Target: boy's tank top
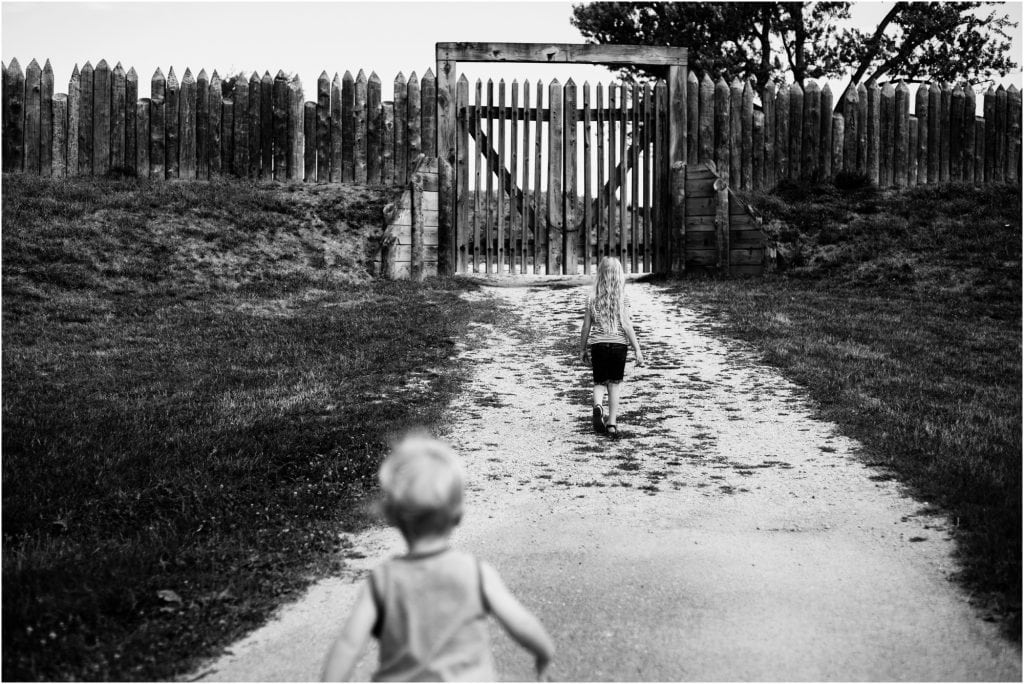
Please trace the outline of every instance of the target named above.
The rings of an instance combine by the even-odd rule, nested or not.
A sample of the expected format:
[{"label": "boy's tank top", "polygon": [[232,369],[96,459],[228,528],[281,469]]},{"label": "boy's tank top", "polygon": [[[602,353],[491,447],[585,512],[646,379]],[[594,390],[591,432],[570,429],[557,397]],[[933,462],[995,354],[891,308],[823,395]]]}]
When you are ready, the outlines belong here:
[{"label": "boy's tank top", "polygon": [[[615,325],[613,330],[605,330],[600,321],[597,314],[596,305],[593,293],[589,293],[587,297],[586,305],[591,315],[591,326],[588,343],[590,344],[607,343],[628,344],[628,340],[622,327],[620,319],[615,321]],[[628,307],[628,299],[623,297],[623,307]]]},{"label": "boy's tank top", "polygon": [[486,624],[488,610],[482,588],[479,561],[469,554],[450,549],[428,555],[397,557],[374,569],[370,579],[378,616],[374,634],[379,640],[380,662],[373,681],[494,681],[496,677]]}]

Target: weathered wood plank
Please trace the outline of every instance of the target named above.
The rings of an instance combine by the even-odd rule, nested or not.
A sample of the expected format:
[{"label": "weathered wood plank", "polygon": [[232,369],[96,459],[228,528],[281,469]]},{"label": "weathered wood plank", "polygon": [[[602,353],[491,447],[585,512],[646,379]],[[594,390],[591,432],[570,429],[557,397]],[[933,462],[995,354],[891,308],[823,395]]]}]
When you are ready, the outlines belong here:
[{"label": "weathered wood plank", "polygon": [[876,185],[881,185],[881,162],[879,145],[882,137],[881,125],[882,95],[881,90],[877,83],[872,82],[866,90],[867,96],[867,107],[866,130],[867,135],[866,156],[866,171],[872,183]]},{"label": "weathered wood plank", "polygon": [[149,115],[150,119],[150,179],[161,180],[166,179],[165,166],[165,110],[166,104],[165,100],[151,98]]},{"label": "weathered wood plank", "polygon": [[[617,254],[617,246],[618,234],[616,228],[618,213],[616,203],[616,192],[620,184],[618,176],[617,156],[618,150],[616,132],[617,128],[618,116],[612,112],[617,111],[620,86],[616,83],[610,83],[608,90],[608,99],[609,113],[606,121],[608,132],[608,144],[607,148],[608,164],[608,177],[607,182],[609,189],[607,205],[607,220],[606,233],[607,241],[606,256],[613,256]],[[665,154],[667,158],[667,132],[663,130],[663,144],[666,145]],[[667,86],[665,86],[665,94],[667,99]]]},{"label": "weathered wood plank", "polygon": [[[559,198],[562,203],[563,236],[562,253],[562,272],[574,276],[577,271],[579,239],[579,231],[576,208],[577,192],[577,86],[571,77],[566,83],[563,92],[564,122],[563,126],[564,146],[563,191]],[[634,212],[633,236],[635,240],[636,228],[636,217]],[[633,258],[634,272],[636,269],[636,254]]]},{"label": "weathered wood plank", "polygon": [[983,179],[985,183],[996,181],[994,165],[996,154],[996,91],[994,86],[990,86],[984,96],[983,107],[985,124],[984,129],[984,155],[983,159],[984,171]]},{"label": "weathered wood plank", "polygon": [[13,58],[4,73],[5,77],[3,95],[3,172],[20,172],[24,170],[24,163],[25,141],[24,137],[25,103],[25,78],[17,59]]},{"label": "weathered wood plank", "polygon": [[700,122],[700,113],[699,100],[701,87],[695,72],[689,71],[687,78],[687,95],[686,99],[687,115],[687,160],[690,165],[697,164],[699,156]]},{"label": "weathered wood plank", "polygon": [[382,139],[382,116],[381,103],[382,83],[374,70],[367,81],[366,90],[366,113],[367,120],[366,143],[366,166],[367,182],[374,184],[382,183],[383,160]]},{"label": "weathered wood plank", "polygon": [[[974,158],[975,152],[975,134],[976,96],[972,87],[968,85],[965,89],[964,118],[963,123],[964,130],[963,145],[963,158],[964,180],[971,183],[976,182]],[[924,131],[918,131],[920,135]]]},{"label": "weathered wood plank", "polygon": [[482,123],[478,113],[483,105],[482,84],[481,80],[477,79],[475,85],[475,102],[470,119],[468,128],[475,138],[474,153],[473,225],[472,234],[472,273],[480,272],[481,265],[486,272],[486,260],[481,257],[486,254],[482,244],[487,235],[485,222],[486,204],[481,207],[482,194],[483,186],[482,170],[487,161],[484,152],[481,147]]},{"label": "weathered wood plank", "polygon": [[43,177],[50,177],[53,173],[53,134],[54,130],[53,115],[54,80],[53,69],[48,58],[41,71],[40,93],[40,172]]},{"label": "weathered wood plank", "polygon": [[[718,269],[728,274],[730,266],[730,247],[729,243],[730,233],[729,204],[729,195],[728,186],[724,179],[720,178],[714,181],[714,188],[716,193],[715,222],[717,239],[716,260],[715,264]],[[793,126],[794,121],[791,116],[791,131],[800,131],[800,126]],[[793,103],[792,92],[791,94],[791,108]]]},{"label": "weathered wood plank", "polygon": [[[77,63],[73,70],[68,86],[68,97],[67,108],[68,124],[66,133],[67,147],[67,176],[74,176],[80,174],[79,154],[80,119],[81,107],[81,75]],[[137,79],[136,77],[135,91],[136,97],[127,101],[129,107],[135,107],[137,96]],[[148,156],[148,137],[140,138],[142,147],[147,147],[147,158]],[[6,135],[7,130],[6,125],[4,129]],[[134,74],[134,69],[129,73]]]},{"label": "weathered wood plank", "polygon": [[919,120],[914,116],[908,116],[908,144],[907,167],[907,186],[912,187],[917,186],[917,163],[918,157],[917,152],[918,148]]},{"label": "weathered wood plank", "polygon": [[[487,273],[495,273],[500,271],[497,261],[496,249],[497,221],[493,208],[495,204],[494,189],[494,180],[496,161],[492,161],[488,150],[484,149],[486,192],[484,199],[485,220],[483,233],[484,247],[484,253]],[[492,79],[488,79],[486,89],[488,109],[495,106],[494,92],[494,84]],[[487,146],[493,145],[494,137],[494,118],[487,117]],[[476,138],[479,146],[481,138]]]},{"label": "weathered wood plank", "polygon": [[[41,140],[41,68],[34,58],[26,69],[25,88],[25,100],[24,149],[25,159],[24,168],[25,172],[36,175],[40,174],[41,160],[40,156]],[[109,96],[106,104],[109,109]],[[104,67],[106,62],[101,62]],[[109,91],[109,82],[107,89]]]},{"label": "weathered wood plank", "polygon": [[[857,123],[857,149],[856,168],[857,172],[870,177],[869,156],[869,121],[873,113],[872,102],[865,84],[861,83],[857,89],[858,104]],[[877,93],[874,99],[875,109],[877,109]],[[873,125],[877,128],[877,122]]]},{"label": "weathered wood plank", "polygon": [[255,179],[260,177],[262,156],[262,136],[263,128],[261,118],[263,107],[262,103],[263,91],[261,80],[258,73],[254,71],[251,75],[248,82],[248,105],[247,109],[248,131],[248,168],[246,173],[247,177]]},{"label": "weathered wood plank", "polygon": [[975,142],[974,161],[975,183],[980,184],[985,181],[986,157],[986,145],[987,135],[985,119],[980,117],[975,117]]},{"label": "weathered wood plank", "polygon": [[[438,208],[437,273],[444,275],[452,275],[457,256],[454,252],[456,248],[454,237],[454,230],[453,181],[454,169],[445,158],[438,158],[438,189],[437,194]],[[427,232],[425,228],[424,233],[424,242],[427,243]]]},{"label": "weathered wood plank", "polygon": [[[633,171],[643,175],[642,203],[644,220],[642,237],[644,248],[643,252],[644,256],[643,268],[645,272],[652,272],[654,257],[654,234],[652,222],[652,150],[655,114],[654,109],[654,98],[652,86],[648,83],[643,86],[642,105],[643,110],[641,135],[642,161],[642,169]],[[590,169],[589,131],[584,155],[585,163],[585,182],[589,183]],[[696,155],[696,146],[690,144],[690,136],[688,133],[687,156]],[[584,207],[586,213],[590,208],[590,200],[587,196]],[[687,104],[691,101],[689,78],[688,78]],[[687,125],[688,131],[693,131],[688,111]],[[697,115],[695,110],[693,118],[696,122]],[[586,221],[589,227],[589,214]],[[695,88],[692,93],[697,94]],[[695,107],[697,100],[693,100]]]},{"label": "weathered wood plank", "polygon": [[125,143],[126,139],[125,122],[126,92],[126,76],[122,66],[119,61],[111,73],[111,119],[110,142],[110,165],[112,169],[121,170],[125,169]]},{"label": "weathered wood plank", "polygon": [[142,178],[147,178],[151,176],[150,165],[150,142],[151,138],[150,123],[151,98],[142,98],[136,104],[136,134],[137,142],[135,167],[137,177]]},{"label": "weathered wood plank", "polygon": [[[455,268],[458,273],[466,272],[470,261],[469,257],[470,217],[469,204],[470,200],[469,179],[469,84],[464,74],[459,79],[456,89],[457,135],[457,163],[455,171],[456,196],[455,241],[456,257]],[[395,82],[395,119],[396,183],[403,184],[402,173],[404,169],[404,150],[398,139],[399,131],[404,128],[404,114],[401,110],[405,108],[404,93],[405,89],[404,78],[400,73]]]},{"label": "weathered wood plank", "polygon": [[995,126],[995,156],[993,162],[993,181],[1002,182],[1005,178],[1007,135],[1007,92],[1001,83],[996,91]]},{"label": "weathered wood plank", "polygon": [[950,181],[961,182],[963,178],[963,153],[964,109],[965,100],[963,89],[958,83],[951,93],[950,114],[950,138],[949,165]]},{"label": "weathered wood plank", "polygon": [[777,168],[775,159],[776,155],[776,85],[770,82],[764,88],[761,99],[764,116],[764,152],[762,188],[767,190],[776,187]]},{"label": "weathered wood plank", "polygon": [[679,274],[685,273],[686,261],[689,250],[687,246],[687,227],[686,223],[687,215],[686,178],[687,165],[680,161],[672,162],[670,177],[671,213],[670,226],[667,237],[670,244],[669,251],[669,267],[672,273]]},{"label": "weathered wood plank", "polygon": [[288,83],[289,103],[289,122],[288,133],[291,155],[289,159],[288,178],[294,180],[303,180],[304,170],[304,97],[303,88],[299,76],[295,73]]},{"label": "weathered wood plank", "polygon": [[665,141],[667,130],[668,106],[667,87],[663,80],[658,79],[654,88],[654,139],[653,182],[652,193],[655,198],[653,202],[657,211],[652,232],[652,240],[655,250],[655,268],[660,272],[670,271],[672,264],[672,258],[670,241],[672,216],[671,211],[671,183],[669,161]]},{"label": "weathered wood plank", "polygon": [[[495,198],[496,204],[496,248],[495,253],[498,273],[504,273],[507,255],[505,245],[507,240],[505,193],[499,181]],[[498,85],[498,116],[495,122],[497,129],[497,143],[498,161],[494,168],[494,173],[501,174],[506,168],[506,125],[506,85],[504,79],[500,79]],[[496,138],[492,137],[488,139],[493,143]]]},{"label": "weathered wood plank", "polygon": [[[536,220],[536,212],[531,209],[530,178],[530,150],[531,142],[529,117],[524,117],[522,123],[521,142],[522,160],[522,172],[523,176],[522,185],[521,211],[522,215],[522,246],[520,254],[520,273],[527,273],[529,254],[528,244],[533,233]],[[530,80],[525,80],[523,84],[523,111],[530,111]],[[537,128],[541,128],[539,122]]]},{"label": "weathered wood plank", "polygon": [[233,100],[225,97],[221,103],[221,129],[220,138],[221,172],[226,175],[235,173],[234,142],[235,129],[234,124],[236,111]]},{"label": "weathered wood plank", "polygon": [[283,70],[279,70],[275,77],[273,86],[272,113],[274,131],[273,136],[273,178],[277,181],[285,181],[288,177],[288,167],[291,154],[289,146],[289,112],[290,108],[288,80]]},{"label": "weathered wood plank", "polygon": [[410,201],[412,212],[412,250],[411,259],[412,265],[411,277],[415,282],[423,279],[424,244],[423,235],[424,222],[423,201],[424,194],[421,174],[414,174],[410,180],[411,185],[410,192]]},{"label": "weathered wood plank", "polygon": [[[680,65],[667,67],[667,80],[669,103],[668,130],[669,135],[668,146],[669,159],[673,161],[686,161],[688,157],[688,148],[687,133],[688,123],[686,69]],[[632,89],[635,108],[637,90],[635,84]]]},{"label": "weathered wood plank", "polygon": [[316,167],[315,179],[321,183],[328,182],[330,177],[331,132],[330,127],[331,105],[331,85],[329,76],[324,69],[318,78],[317,83],[316,124],[315,131]]},{"label": "weathered wood plank", "polygon": [[304,103],[304,150],[303,159],[304,163],[303,178],[306,182],[316,182],[317,174],[317,146],[316,142],[317,128],[317,102],[308,101]]},{"label": "weathered wood plank", "polygon": [[552,114],[552,121],[549,127],[548,181],[547,208],[548,216],[545,249],[546,275],[560,274],[562,265],[560,238],[564,230],[562,200],[563,185],[562,149],[564,128],[563,111],[563,96],[562,87],[558,80],[554,79],[549,83],[548,94],[549,108]]},{"label": "weathered wood plank", "polygon": [[[342,182],[343,134],[342,83],[339,75],[336,71],[331,82],[330,91],[329,132],[330,137],[329,154],[329,182]],[[404,161],[400,170],[407,174]],[[402,175],[402,181],[406,181],[407,175]],[[402,107],[404,112],[404,99]],[[402,148],[404,153],[404,144]]]},{"label": "weathered wood plank", "polygon": [[[858,147],[858,134],[860,126],[864,126],[867,122],[859,120],[859,96],[857,90],[850,88],[845,93],[842,111],[843,115],[843,141],[843,158],[842,169],[847,172],[853,172],[857,171]],[[833,163],[839,168],[834,158]],[[833,135],[837,135],[834,128]]]},{"label": "weathered wood plank", "polygon": [[915,96],[915,115],[918,121],[918,128],[917,147],[915,151],[918,171],[918,178],[917,183],[925,185],[928,181],[928,154],[930,115],[929,106],[929,84],[923,83],[918,86]]},{"label": "weathered wood plank", "polygon": [[222,139],[223,93],[222,83],[217,71],[215,69],[210,78],[208,89],[208,117],[207,140],[208,174],[210,178],[220,175],[223,171],[222,146]]},{"label": "weathered wood plank", "polygon": [[361,68],[355,80],[354,118],[354,180],[358,183],[366,183],[368,179],[367,149],[368,123],[367,98],[368,92],[367,77]]},{"label": "weathered wood plank", "polygon": [[[165,123],[165,173],[167,178],[178,178],[180,170],[179,153],[180,138],[179,109],[180,85],[172,65],[169,69],[166,82],[164,115]],[[99,110],[97,110],[97,121],[99,118]]]},{"label": "weathered wood plank", "polygon": [[422,146],[421,125],[421,108],[422,104],[421,89],[421,81],[413,71],[407,84],[407,102],[408,106],[407,133],[408,164],[411,171],[419,155],[423,150]]},{"label": "weathered wood plank", "polygon": [[943,82],[941,87],[940,114],[940,153],[939,182],[946,182],[950,180],[951,127],[950,122],[952,91],[951,83]]},{"label": "weathered wood plank", "polygon": [[420,151],[429,157],[437,155],[437,120],[438,113],[437,80],[433,71],[429,67],[421,80],[420,105],[420,126],[421,146]]},{"label": "weathered wood plank", "polygon": [[[626,165],[629,158],[628,145],[628,136],[629,108],[632,88],[630,82],[622,81],[620,85],[620,107],[617,119],[617,127],[618,133],[617,140],[619,165],[617,171],[617,184],[619,188],[618,215],[618,234],[616,255],[625,270],[630,267],[627,261],[629,230],[627,215],[629,204],[629,186]],[[670,144],[671,136],[671,131],[666,129],[667,140],[665,144]],[[667,154],[671,154],[670,149]]]},{"label": "weathered wood plank", "polygon": [[436,89],[435,96],[436,100],[432,108],[434,129],[432,154],[445,159],[451,164],[455,163],[456,147],[456,123],[455,98],[457,86],[456,77],[456,62],[438,53],[436,55]]},{"label": "weathered wood plank", "polygon": [[394,114],[394,103],[389,101],[383,103],[381,108],[382,112],[382,177],[381,182],[387,185],[395,185],[394,139],[395,135]]},{"label": "weathered wood plank", "polygon": [[790,85],[789,148],[788,156],[789,160],[789,177],[794,180],[802,178],[803,118],[803,107],[804,95],[801,83],[795,82]]},{"label": "weathered wood plank", "polygon": [[927,174],[929,184],[938,183],[940,178],[941,140],[941,112],[942,94],[941,83],[931,83],[929,89],[929,124],[928,147],[928,167]]},{"label": "weathered wood plank", "polygon": [[[355,149],[356,125],[355,82],[350,72],[345,71],[342,81],[342,181],[355,181]],[[412,79],[410,79],[410,89],[412,84]]]},{"label": "weathered wood plank", "polygon": [[582,87],[583,122],[583,184],[582,231],[583,236],[581,253],[583,264],[583,272],[588,276],[591,272],[591,262],[593,258],[593,246],[592,233],[593,221],[591,179],[593,166],[591,161],[593,125],[591,113],[591,92],[589,82],[585,81]]},{"label": "weathered wood plank", "polygon": [[[632,108],[629,113],[630,118],[629,131],[630,138],[629,161],[632,171],[630,175],[630,201],[629,205],[630,219],[629,256],[631,272],[636,272],[642,264],[642,257],[639,253],[641,248],[640,219],[639,177],[640,173],[639,152],[641,148],[639,123],[640,101],[643,89],[634,81],[630,83]],[[677,136],[674,142],[670,139],[670,155],[679,153],[682,157],[679,161],[685,161],[685,153],[682,149],[685,133],[685,127],[676,129]],[[685,112],[685,98],[675,103]],[[670,109],[669,124],[670,133],[673,129],[672,113]],[[575,225],[566,218],[566,226]],[[670,83],[670,102],[673,87]],[[681,88],[681,82],[674,87]],[[677,116],[676,127],[680,125]],[[575,192],[570,196],[575,198]]]},{"label": "weathered wood plank", "polygon": [[[846,144],[849,140],[845,130],[845,118],[843,114],[839,113],[832,114],[832,141],[831,145],[832,167],[835,173],[839,172],[846,169],[846,161],[845,156]],[[856,146],[851,148],[856,154]]]},{"label": "weathered wood plank", "polygon": [[[546,262],[546,252],[543,248],[547,232],[546,203],[542,201],[543,187],[542,180],[543,158],[542,135],[542,126],[539,122],[535,128],[534,147],[534,180],[533,193],[535,209],[533,216],[533,229],[534,233],[533,248],[533,274],[541,274],[541,266]],[[536,85],[536,96],[535,111],[538,115],[543,109],[544,84],[539,78]]]},{"label": "weathered wood plank", "polygon": [[[400,185],[406,184],[408,177],[408,150],[407,145],[408,123],[408,104],[406,79],[401,71],[396,75],[393,84],[394,120],[394,150],[395,182]],[[459,114],[460,126],[468,125],[468,114],[463,112]],[[465,264],[460,262],[459,271],[462,272],[465,268]],[[460,185],[458,190],[461,192],[465,189]],[[466,102],[468,103],[468,81]]]},{"label": "weathered wood plank", "polygon": [[51,98],[51,110],[50,155],[50,162],[51,176],[57,178],[65,178],[67,173],[67,95],[62,93]]},{"label": "weathered wood plank", "polygon": [[125,143],[123,166],[129,174],[134,171],[138,143],[135,123],[138,95],[138,76],[134,68],[130,68],[125,77],[125,100],[122,109],[124,113]]},{"label": "weathered wood plank", "polygon": [[508,251],[509,261],[509,274],[514,273],[518,258],[517,241],[517,235],[521,239],[522,233],[518,226],[517,215],[521,215],[518,209],[518,150],[519,118],[518,114],[519,106],[519,81],[513,80],[511,87],[511,106],[508,111],[510,119],[509,154],[510,161],[509,166],[510,183],[509,200],[509,247]]},{"label": "weathered wood plank", "polygon": [[755,146],[753,139],[754,116],[753,107],[753,99],[754,91],[750,80],[746,80],[742,91],[740,121],[740,150],[739,187],[749,191],[755,187],[753,167],[753,159]]},{"label": "weathered wood plank", "polygon": [[265,71],[260,81],[260,145],[261,149],[260,178],[266,180],[274,177],[275,151],[275,116],[274,112],[275,80],[269,73],[269,71]]},{"label": "weathered wood plank", "polygon": [[893,128],[893,184],[897,187],[905,187],[908,183],[909,127],[909,104],[910,98],[909,89],[905,83],[901,80],[895,89],[895,102]]},{"label": "weathered wood plank", "polygon": [[729,179],[731,142],[730,127],[731,122],[730,111],[730,87],[721,76],[715,85],[714,98],[714,162],[723,178]]},{"label": "weathered wood plank", "polygon": [[641,63],[653,66],[687,65],[687,48],[652,46],[581,44],[493,43],[463,42],[445,42],[437,44],[438,56],[458,62],[473,62],[477,61],[496,62],[505,61],[551,63],[587,63],[608,65]]},{"label": "weathered wood plank", "polygon": [[821,181],[821,175],[819,163],[821,126],[821,97],[819,85],[814,79],[807,79],[806,86],[803,96],[804,100],[802,142],[801,177],[806,180],[813,181]]},{"label": "weathered wood plank", "polygon": [[716,87],[706,71],[701,80],[699,95],[699,139],[698,143],[699,151],[698,158],[699,162],[713,161],[716,157],[717,146],[716,141]]},{"label": "weathered wood plank", "polygon": [[181,84],[179,96],[179,116],[180,138],[179,173],[181,178],[187,180],[196,180],[196,122],[197,88],[196,82],[189,68],[186,68]]},{"label": "weathered wood plank", "polygon": [[738,78],[734,78],[730,86],[729,119],[729,166],[722,170],[727,181],[739,187],[741,183],[742,153],[742,105],[743,87]]},{"label": "weathered wood plank", "polygon": [[833,119],[832,115],[834,107],[833,96],[830,85],[826,82],[820,93],[820,118],[821,124],[819,140],[819,165],[820,173],[819,177],[827,180],[833,177],[834,173],[832,162],[833,153],[832,140],[832,125]]},{"label": "weathered wood plank", "polygon": [[1007,90],[1007,113],[1005,119],[1007,128],[1006,159],[1004,178],[1007,182],[1020,182],[1021,142],[1021,92],[1012,84]]},{"label": "weathered wood plank", "polygon": [[775,115],[776,119],[775,136],[775,159],[774,164],[775,168],[776,184],[790,177],[789,154],[790,88],[783,86],[778,89],[775,100]]},{"label": "weathered wood plank", "polygon": [[604,87],[602,83],[598,83],[595,90],[595,101],[597,109],[595,113],[595,130],[597,154],[596,163],[596,186],[598,190],[596,195],[595,230],[595,257],[597,264],[605,253],[605,248],[608,243],[607,232],[606,196],[599,190],[605,186],[605,122],[607,110],[602,109],[604,102]]},{"label": "weathered wood plank", "polygon": [[[93,160],[94,96],[94,69],[87,60],[80,74],[79,141],[79,175],[91,175]],[[163,77],[158,68],[154,80],[154,82],[159,74],[162,99],[162,91]]]},{"label": "weathered wood plank", "polygon": [[765,188],[764,157],[765,148],[764,123],[765,116],[763,111],[753,111],[751,138],[751,188],[755,190],[761,190]]}]

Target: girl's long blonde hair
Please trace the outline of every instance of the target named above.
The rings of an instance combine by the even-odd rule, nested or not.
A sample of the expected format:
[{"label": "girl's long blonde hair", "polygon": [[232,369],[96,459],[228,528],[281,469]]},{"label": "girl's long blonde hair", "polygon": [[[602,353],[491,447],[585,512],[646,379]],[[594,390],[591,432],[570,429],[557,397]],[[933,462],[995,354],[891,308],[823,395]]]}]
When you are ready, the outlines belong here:
[{"label": "girl's long blonde hair", "polygon": [[599,264],[593,299],[595,316],[602,329],[608,332],[615,331],[618,327],[623,304],[625,277],[621,264],[617,258],[611,257],[604,257]]}]

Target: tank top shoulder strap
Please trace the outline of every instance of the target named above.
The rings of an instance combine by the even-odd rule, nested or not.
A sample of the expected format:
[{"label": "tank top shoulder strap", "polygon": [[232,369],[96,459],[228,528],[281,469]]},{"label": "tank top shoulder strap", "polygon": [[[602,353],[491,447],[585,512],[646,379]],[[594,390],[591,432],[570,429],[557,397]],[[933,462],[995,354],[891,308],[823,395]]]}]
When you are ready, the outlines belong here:
[{"label": "tank top shoulder strap", "polygon": [[379,639],[383,629],[385,606],[382,591],[380,587],[380,581],[377,577],[378,571],[383,571],[383,565],[372,570],[369,574],[368,581],[372,599],[376,610],[376,617],[371,632],[374,637]]}]

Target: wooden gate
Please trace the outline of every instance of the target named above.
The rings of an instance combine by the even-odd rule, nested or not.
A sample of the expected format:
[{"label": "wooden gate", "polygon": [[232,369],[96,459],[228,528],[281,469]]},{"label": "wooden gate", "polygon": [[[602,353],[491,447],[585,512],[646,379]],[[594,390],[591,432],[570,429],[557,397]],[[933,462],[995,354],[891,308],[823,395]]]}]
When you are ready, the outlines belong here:
[{"label": "wooden gate", "polygon": [[665,232],[668,193],[667,134],[668,119],[667,86],[663,80],[645,84],[629,82],[577,86],[571,79],[563,86],[557,79],[548,84],[476,82],[471,98],[469,83],[463,75],[455,86],[458,130],[456,169],[457,232],[456,243],[458,272],[558,274],[590,273],[603,255],[617,256],[628,272],[648,272],[661,269],[667,259]]}]

